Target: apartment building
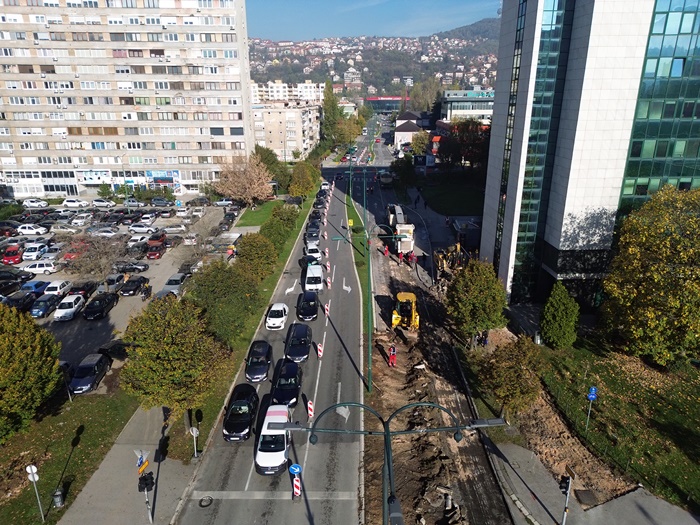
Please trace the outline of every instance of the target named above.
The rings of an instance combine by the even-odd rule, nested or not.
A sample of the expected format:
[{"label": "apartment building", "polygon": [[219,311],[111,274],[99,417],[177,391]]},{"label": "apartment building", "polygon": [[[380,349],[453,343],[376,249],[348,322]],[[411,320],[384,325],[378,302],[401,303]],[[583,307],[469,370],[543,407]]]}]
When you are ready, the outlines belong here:
[{"label": "apartment building", "polygon": [[77,195],[93,191],[100,185],[170,186],[178,193],[197,190],[201,184],[216,179],[220,165],[233,156],[248,155],[254,146],[251,106],[245,0],[4,0],[0,20],[0,181],[14,197]]},{"label": "apartment building", "polygon": [[270,102],[253,106],[253,111],[256,143],[261,146],[269,148],[275,152],[279,160],[286,162],[304,159],[320,140],[320,124],[321,108],[320,104],[309,101],[298,100],[289,102]]},{"label": "apartment building", "polygon": [[325,86],[325,83],[314,83],[309,80],[299,84],[291,85],[278,79],[274,81],[270,81],[266,83],[255,83],[251,84],[251,99],[253,104],[259,104],[271,101],[287,101],[302,100],[322,104]]}]

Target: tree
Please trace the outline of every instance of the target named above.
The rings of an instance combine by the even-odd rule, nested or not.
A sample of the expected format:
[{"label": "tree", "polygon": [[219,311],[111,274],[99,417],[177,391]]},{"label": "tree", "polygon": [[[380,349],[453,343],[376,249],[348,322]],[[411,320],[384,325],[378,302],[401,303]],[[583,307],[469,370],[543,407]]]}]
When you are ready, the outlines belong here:
[{"label": "tree", "polygon": [[151,302],[141,315],[132,319],[124,335],[125,342],[133,345],[120,377],[125,391],[137,396],[146,409],[162,405],[171,409],[171,416],[174,420],[187,409],[199,404],[207,390],[207,383],[220,362],[226,355],[224,349],[206,331],[201,309],[188,301],[180,301],[175,297],[171,295]]},{"label": "tree", "polygon": [[335,133],[336,143],[343,144],[352,143],[357,136],[361,134],[362,127],[356,118],[346,118],[342,115],[336,125],[336,131]]},{"label": "tree", "polygon": [[214,188],[223,196],[242,201],[251,205],[272,195],[272,188],[270,184],[271,176],[269,172],[258,155],[253,154],[249,158],[241,157],[233,157],[229,163],[222,165],[218,181],[213,184]]},{"label": "tree", "polygon": [[101,184],[98,188],[97,194],[100,198],[107,199],[111,198],[112,197],[114,193],[110,185],[106,184]]},{"label": "tree", "polygon": [[24,427],[30,420],[36,416],[37,410],[54,392],[62,380],[59,371],[58,361],[60,346],[51,333],[37,325],[35,321],[27,314],[20,312],[16,309],[0,304],[0,445],[11,435]]},{"label": "tree", "polygon": [[559,281],[557,281],[543,310],[540,325],[544,341],[550,346],[556,349],[569,349],[576,340],[577,334],[577,328],[579,317],[579,306],[573,298],[568,293],[565,286]]},{"label": "tree", "polygon": [[259,281],[261,281],[272,273],[277,259],[277,251],[271,241],[259,233],[252,233],[242,237],[237,244],[237,265],[243,266],[248,273]]},{"label": "tree", "polygon": [[296,226],[299,215],[299,211],[297,207],[292,205],[281,205],[274,208],[271,216],[280,220],[285,226],[290,231]]},{"label": "tree", "polygon": [[471,340],[482,331],[505,326],[506,322],[503,312],[507,304],[505,290],[496,275],[493,266],[488,262],[471,259],[465,268],[455,273],[447,289],[446,296],[446,303],[447,311],[459,336],[467,340]]},{"label": "tree", "polygon": [[628,351],[634,355],[647,357],[659,365],[665,365],[688,356],[698,356],[700,349],[700,231],[700,190],[680,191],[669,185],[656,192],[641,208],[627,216],[622,223],[617,253],[612,261],[609,274],[603,283],[607,299],[602,307],[608,333],[620,338]]},{"label": "tree", "polygon": [[307,162],[298,162],[292,170],[291,181],[289,188],[289,195],[293,197],[300,197],[305,198],[316,188],[316,181],[319,175],[318,171],[314,166]]},{"label": "tree", "polygon": [[75,258],[69,261],[68,271],[77,275],[94,280],[102,279],[106,275],[112,273],[112,267],[114,262],[125,256],[126,252],[123,241],[101,237],[86,235],[75,235],[70,237],[71,251],[76,254]]},{"label": "tree", "polygon": [[287,193],[290,180],[290,173],[288,167],[282,162],[278,158],[275,152],[268,148],[256,144],[254,152],[260,159],[267,169],[270,174],[272,179],[278,183],[278,189],[280,193]]},{"label": "tree", "polygon": [[272,217],[260,227],[259,233],[270,241],[276,249],[277,253],[281,253],[290,231],[280,219],[275,217]]},{"label": "tree", "polygon": [[337,139],[337,126],[341,119],[344,119],[343,111],[338,104],[338,100],[333,92],[332,83],[327,79],[324,90],[324,98],[322,111],[321,132],[321,137],[329,140],[334,144],[340,143]]},{"label": "tree", "polygon": [[430,111],[436,98],[440,94],[442,87],[439,80],[433,77],[421,82],[416,82],[410,91],[410,99],[408,105],[408,109],[421,112],[424,111]]},{"label": "tree", "polygon": [[528,408],[536,401],[541,391],[541,385],[539,377],[540,363],[540,349],[528,336],[520,336],[517,341],[499,347],[489,354],[486,354],[479,359],[479,377],[485,387],[493,393],[497,400],[501,403],[505,412],[518,413]]},{"label": "tree", "polygon": [[456,139],[451,136],[443,137],[439,140],[437,155],[441,165],[445,167],[445,169],[449,171],[454,166],[461,162],[461,154],[460,147]]},{"label": "tree", "polygon": [[485,126],[476,118],[459,118],[453,120],[453,124],[451,136],[458,146],[458,153],[454,163],[462,165],[467,163],[473,168],[486,164],[490,140],[490,126]]},{"label": "tree", "polygon": [[413,135],[413,138],[411,143],[411,147],[415,155],[422,155],[426,154],[427,147],[430,143],[430,136],[427,131],[421,130]]}]

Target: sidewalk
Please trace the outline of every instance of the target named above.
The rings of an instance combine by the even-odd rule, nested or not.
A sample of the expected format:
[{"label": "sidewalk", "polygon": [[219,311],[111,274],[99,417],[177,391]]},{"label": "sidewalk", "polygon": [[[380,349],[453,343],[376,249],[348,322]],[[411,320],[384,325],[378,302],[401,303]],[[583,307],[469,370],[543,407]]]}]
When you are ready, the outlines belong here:
[{"label": "sidewalk", "polygon": [[163,412],[159,407],[146,411],[139,408],[127,424],[98,468],[59,522],[60,525],[83,525],[87,523],[97,523],[101,525],[149,524],[144,494],[138,492],[137,458],[133,450],[138,449],[149,451],[147,472],[152,471],[156,481],[156,488],[148,494],[154,513],[154,524],[169,524],[180,499],[193,474],[196,464],[184,465],[179,461],[170,459],[157,452],[162,436]]}]

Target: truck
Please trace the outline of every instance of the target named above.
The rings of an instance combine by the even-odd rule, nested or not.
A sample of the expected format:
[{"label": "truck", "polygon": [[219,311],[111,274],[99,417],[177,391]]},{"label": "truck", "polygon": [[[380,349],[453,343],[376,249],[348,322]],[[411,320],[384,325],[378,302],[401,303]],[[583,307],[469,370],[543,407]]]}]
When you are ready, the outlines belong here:
[{"label": "truck", "polygon": [[394,182],[394,178],[393,174],[385,170],[381,170],[378,174],[380,185],[381,188],[390,188]]},{"label": "truck", "polygon": [[388,225],[392,228],[398,224],[405,224],[406,220],[402,209],[400,205],[390,203],[387,207],[387,217]]},{"label": "truck", "polygon": [[405,223],[403,224],[397,224],[395,231],[395,247],[397,253],[408,253],[414,250],[414,240],[415,226],[412,224]]}]

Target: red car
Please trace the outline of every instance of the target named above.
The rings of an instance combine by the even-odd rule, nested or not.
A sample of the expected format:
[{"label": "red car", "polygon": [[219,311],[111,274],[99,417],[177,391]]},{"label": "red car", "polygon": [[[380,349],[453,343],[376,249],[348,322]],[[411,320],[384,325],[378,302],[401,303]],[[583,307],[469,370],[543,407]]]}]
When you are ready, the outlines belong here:
[{"label": "red car", "polygon": [[381,139],[380,138],[376,138],[375,141],[375,143],[381,143]]},{"label": "red car", "polygon": [[344,156],[341,158],[341,162],[347,162],[348,160],[347,156]]},{"label": "red car", "polygon": [[11,265],[18,264],[22,261],[22,256],[24,252],[24,248],[19,245],[10,245],[6,250],[4,255],[2,259],[2,263],[7,265]]},{"label": "red car", "polygon": [[147,242],[148,246],[152,246],[161,245],[163,244],[166,238],[166,234],[164,231],[162,231],[153,233],[148,239]]},{"label": "red car", "polygon": [[153,245],[149,246],[147,253],[147,259],[161,259],[166,250],[165,246],[161,243],[162,244]]}]

